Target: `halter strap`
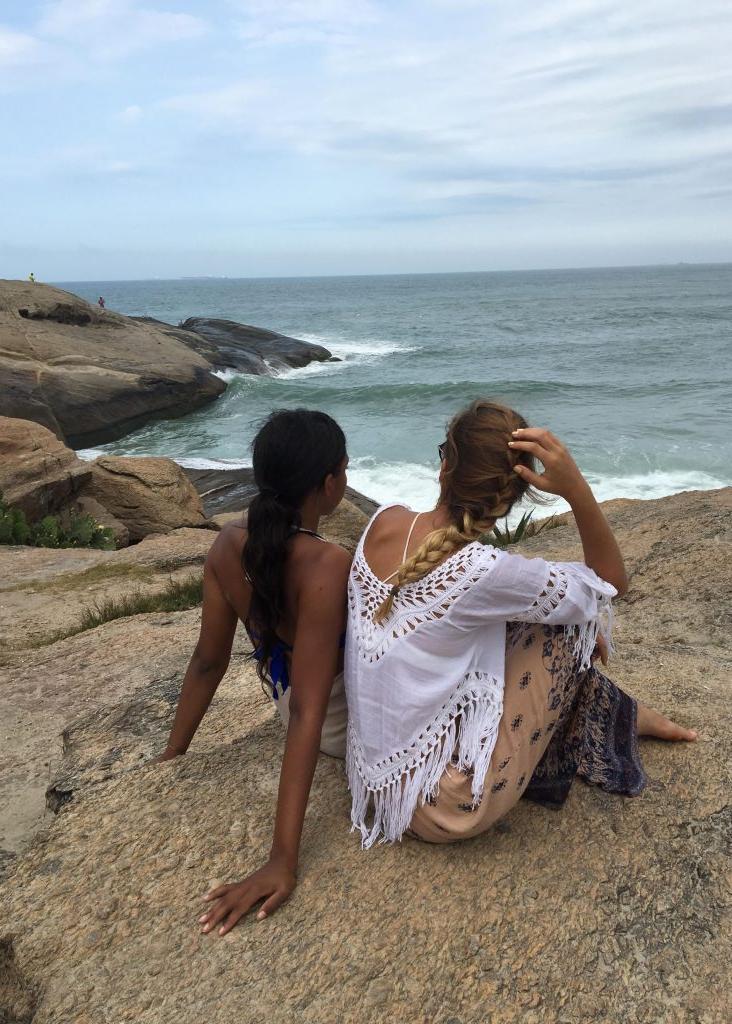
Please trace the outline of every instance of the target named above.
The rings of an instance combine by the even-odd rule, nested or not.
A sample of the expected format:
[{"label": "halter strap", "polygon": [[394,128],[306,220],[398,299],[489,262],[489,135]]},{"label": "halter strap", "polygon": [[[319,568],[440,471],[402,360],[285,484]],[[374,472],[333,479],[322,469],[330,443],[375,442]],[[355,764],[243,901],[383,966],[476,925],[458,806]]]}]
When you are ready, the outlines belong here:
[{"label": "halter strap", "polygon": [[326,539],[323,536],[316,532],[305,528],[300,527],[295,529],[294,533],[303,533],[314,537],[323,541]]},{"label": "halter strap", "polygon": [[[418,519],[421,513],[417,513],[414,518],[409,529],[400,565],[406,560],[407,553],[417,519]],[[382,581],[382,582],[386,583],[398,574],[398,568]]]}]

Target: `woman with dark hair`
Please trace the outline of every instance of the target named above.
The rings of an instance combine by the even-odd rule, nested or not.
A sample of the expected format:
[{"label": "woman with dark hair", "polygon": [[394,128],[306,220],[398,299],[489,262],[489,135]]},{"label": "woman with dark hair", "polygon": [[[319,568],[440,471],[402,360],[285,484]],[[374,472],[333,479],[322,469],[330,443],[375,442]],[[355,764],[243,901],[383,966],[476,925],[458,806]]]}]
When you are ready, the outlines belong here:
[{"label": "woman with dark hair", "polygon": [[[596,648],[606,662],[612,598],[628,589],[623,559],[608,522],[567,449],[547,430],[531,428],[513,409],[478,400],[454,418],[440,450],[440,496],[435,509],[418,515],[399,505],[378,509],[356,551],[350,576],[345,678],[349,710],[347,768],[352,797],[352,821],[365,846],[409,834],[430,842],[449,842],[483,833],[524,796],[558,807],[566,798],[575,775],[612,793],[638,795],[646,782],[638,751],[637,735],[692,741],[697,736],[630,698],[591,664]],[[583,545],[584,563],[554,563],[501,550],[489,543],[487,533],[531,488],[563,496],[572,508]]]},{"label": "woman with dark hair", "polygon": [[258,491],[248,510],[246,522],[225,526],[213,543],[204,566],[204,594],[200,635],[184,679],[175,718],[162,761],[185,753],[228,667],[237,623],[243,621],[252,640],[258,673],[274,700],[287,729],[272,847],[268,862],[241,883],[219,886],[203,898],[216,902],[199,920],[205,933],[218,926],[223,935],[261,899],[258,920],[269,915],[286,900],[295,887],[299,846],[306,807],[319,750],[339,758],[345,755],[346,709],[342,675],[343,644],[346,619],[346,586],[351,557],[342,547],[325,541],[317,532],[320,518],[334,511],[345,494],[347,458],[344,433],[334,420],[322,412],[299,409],[272,413],[253,442],[253,469]]}]

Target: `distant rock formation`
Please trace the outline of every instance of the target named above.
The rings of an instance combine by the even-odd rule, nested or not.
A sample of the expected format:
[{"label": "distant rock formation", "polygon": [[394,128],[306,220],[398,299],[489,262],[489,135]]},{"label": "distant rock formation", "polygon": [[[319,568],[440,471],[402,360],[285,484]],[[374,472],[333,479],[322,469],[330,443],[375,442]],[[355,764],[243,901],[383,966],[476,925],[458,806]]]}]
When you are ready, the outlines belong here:
[{"label": "distant rock formation", "polygon": [[[253,374],[269,374],[283,369],[304,367],[312,362],[339,361],[323,346],[292,338],[269,330],[224,319],[193,317],[181,323],[181,329],[195,334],[214,347],[218,353],[216,365],[220,368],[230,368]],[[203,347],[196,350],[203,352]]]},{"label": "distant rock formation", "polygon": [[112,441],[154,419],[181,416],[213,400],[225,390],[225,383],[212,373],[211,363],[177,338],[155,327],[89,304],[75,295],[44,284],[0,280],[0,415],[33,420],[45,426],[75,449]]},{"label": "distant rock formation", "polygon": [[263,329],[223,319],[193,317],[178,327],[150,317],[128,317],[97,306],[59,288],[25,281],[0,281],[0,415],[32,420],[47,427],[72,448],[83,448],[114,441],[152,420],[181,416],[217,398],[227,386],[214,372],[229,369],[253,375],[269,375],[283,370],[336,359],[326,348]]}]

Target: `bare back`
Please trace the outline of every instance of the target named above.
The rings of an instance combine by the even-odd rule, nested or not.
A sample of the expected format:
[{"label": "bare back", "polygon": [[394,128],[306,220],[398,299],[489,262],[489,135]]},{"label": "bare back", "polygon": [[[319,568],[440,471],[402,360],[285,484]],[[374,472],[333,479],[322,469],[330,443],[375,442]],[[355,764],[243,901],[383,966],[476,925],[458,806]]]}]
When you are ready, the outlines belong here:
[{"label": "bare back", "polygon": [[398,566],[421,545],[426,536],[434,530],[433,513],[418,514],[404,506],[394,506],[384,510],[373,522],[364,541],[364,554],[371,571],[381,580],[388,583],[392,580]]},{"label": "bare back", "polygon": [[[333,558],[341,562],[349,557],[342,547],[304,533],[294,535],[290,542],[285,571],[285,614],[277,626],[278,637],[289,645],[293,647],[301,599],[315,582],[327,571]],[[221,530],[208,555],[207,564],[213,570],[224,597],[241,622],[247,624],[250,615],[252,596],[252,588],[243,570],[242,559],[247,540],[247,531],[245,522],[228,524]]]}]

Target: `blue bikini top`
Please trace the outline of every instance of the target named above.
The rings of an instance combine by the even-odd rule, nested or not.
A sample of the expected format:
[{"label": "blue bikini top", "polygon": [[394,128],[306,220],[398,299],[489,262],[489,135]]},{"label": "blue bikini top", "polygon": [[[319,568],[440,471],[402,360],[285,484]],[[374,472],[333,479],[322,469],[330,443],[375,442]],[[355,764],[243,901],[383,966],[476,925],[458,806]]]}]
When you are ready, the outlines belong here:
[{"label": "blue bikini top", "polygon": [[[293,650],[292,646],[278,637],[271,652],[269,662],[269,676],[272,683],[272,697],[276,701],[289,689],[290,684],[288,656]],[[262,650],[258,642],[258,635],[250,629],[250,636],[255,646],[253,654],[257,660],[261,660]],[[296,528],[293,532],[305,533],[322,540],[326,540],[319,533],[303,528]],[[344,649],[346,635],[344,631],[339,642],[339,648]]]},{"label": "blue bikini top", "polygon": [[[276,701],[289,689],[290,685],[288,656],[293,650],[292,646],[278,637],[273,647],[269,661],[269,675],[272,685],[272,697]],[[254,656],[258,661],[261,657],[261,647],[257,645],[257,635],[252,632],[252,638],[255,643]],[[345,631],[340,637],[339,649],[344,649],[346,637]]]}]

